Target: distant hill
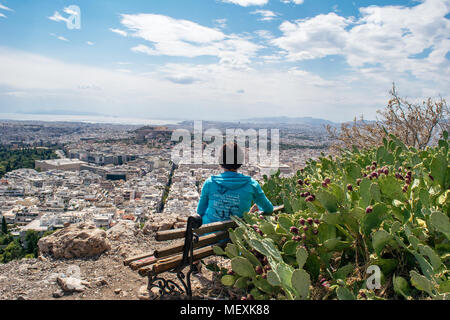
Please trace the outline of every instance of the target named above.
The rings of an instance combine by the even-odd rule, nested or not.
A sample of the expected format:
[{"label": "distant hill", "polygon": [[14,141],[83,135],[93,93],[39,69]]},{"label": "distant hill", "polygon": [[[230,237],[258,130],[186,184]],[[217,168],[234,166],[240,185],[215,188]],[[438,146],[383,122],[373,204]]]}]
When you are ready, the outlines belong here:
[{"label": "distant hill", "polygon": [[328,120],[318,118],[306,117],[265,117],[263,118],[253,118],[241,120],[241,122],[262,123],[273,123],[296,124],[306,124],[314,126],[332,125],[335,126],[339,124]]}]

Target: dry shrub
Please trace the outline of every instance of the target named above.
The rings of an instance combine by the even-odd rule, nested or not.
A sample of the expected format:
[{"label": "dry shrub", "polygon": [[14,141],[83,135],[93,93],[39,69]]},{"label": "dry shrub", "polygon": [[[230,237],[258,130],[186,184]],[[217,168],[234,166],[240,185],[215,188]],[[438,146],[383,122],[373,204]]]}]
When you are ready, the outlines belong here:
[{"label": "dry shrub", "polygon": [[382,145],[383,137],[385,137],[387,132],[394,134],[405,144],[419,149],[423,149],[429,145],[435,144],[444,131],[449,131],[449,109],[447,105],[446,100],[441,97],[437,98],[429,98],[420,103],[411,103],[405,98],[399,97],[394,83],[390,93],[391,97],[385,109],[376,111],[380,118],[375,121],[365,121],[362,116],[358,121],[355,117],[352,123],[343,123],[339,130],[330,126],[326,128],[332,139],[337,142],[331,147],[334,149],[351,149],[353,145],[360,149],[364,149],[374,146]]}]

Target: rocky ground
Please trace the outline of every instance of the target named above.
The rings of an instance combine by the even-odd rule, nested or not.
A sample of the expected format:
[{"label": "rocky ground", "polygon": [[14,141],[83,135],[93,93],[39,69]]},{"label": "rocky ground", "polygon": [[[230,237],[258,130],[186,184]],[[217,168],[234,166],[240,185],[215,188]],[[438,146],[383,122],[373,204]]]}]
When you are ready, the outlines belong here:
[{"label": "rocky ground", "polygon": [[[151,251],[168,244],[168,242],[157,242],[154,237],[155,233],[147,228],[145,232],[133,223],[122,222],[105,232],[88,225],[77,225],[69,226],[40,241],[40,255],[38,259],[24,259],[6,264],[0,264],[0,300],[7,300],[25,299],[30,300],[66,299],[83,300],[140,300],[159,299],[157,292],[147,292],[146,287],[147,279],[122,264],[125,258]],[[220,283],[215,274],[203,266],[200,273],[192,276],[192,283],[193,295],[195,299],[230,299],[237,298],[236,293],[224,288]],[[210,257],[202,261],[207,264],[213,262],[225,267],[228,262],[218,257]],[[166,278],[176,280],[175,274],[165,273]],[[185,298],[183,295],[176,298]]]}]

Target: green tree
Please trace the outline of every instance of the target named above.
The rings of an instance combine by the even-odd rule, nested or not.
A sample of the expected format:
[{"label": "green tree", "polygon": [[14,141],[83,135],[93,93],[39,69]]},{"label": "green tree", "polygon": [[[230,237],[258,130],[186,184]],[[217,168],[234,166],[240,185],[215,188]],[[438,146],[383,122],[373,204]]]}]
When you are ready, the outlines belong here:
[{"label": "green tree", "polygon": [[17,239],[12,242],[8,244],[6,248],[4,248],[4,252],[3,254],[0,262],[4,263],[8,263],[9,262],[16,259],[21,259],[24,255],[24,253],[19,241]]},{"label": "green tree", "polygon": [[25,250],[26,254],[31,254],[35,256],[33,257],[38,257],[38,246],[37,244],[39,240],[39,233],[33,230],[28,230],[25,237]]},{"label": "green tree", "polygon": [[1,230],[3,234],[7,234],[8,232],[8,230],[5,217],[3,215],[2,220]]}]

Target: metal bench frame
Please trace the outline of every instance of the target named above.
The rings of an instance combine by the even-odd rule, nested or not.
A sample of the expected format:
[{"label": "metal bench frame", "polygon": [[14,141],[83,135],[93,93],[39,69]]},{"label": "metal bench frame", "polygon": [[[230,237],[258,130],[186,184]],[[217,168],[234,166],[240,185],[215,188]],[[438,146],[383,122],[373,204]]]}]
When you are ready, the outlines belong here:
[{"label": "metal bench frame", "polygon": [[[175,268],[173,270],[176,274],[179,281],[183,285],[184,290],[176,283],[171,280],[167,280],[150,271],[148,275],[148,285],[147,287],[149,291],[155,287],[159,289],[161,296],[177,293],[181,294],[186,293],[187,297],[192,299],[191,277],[192,273],[198,272],[197,268],[194,264],[194,244],[198,242],[199,238],[198,234],[194,233],[193,230],[199,228],[202,224],[202,218],[199,216],[192,216],[188,218],[184,245],[183,250],[183,255],[181,263]],[[186,274],[183,271],[187,266],[189,269]]]}]

